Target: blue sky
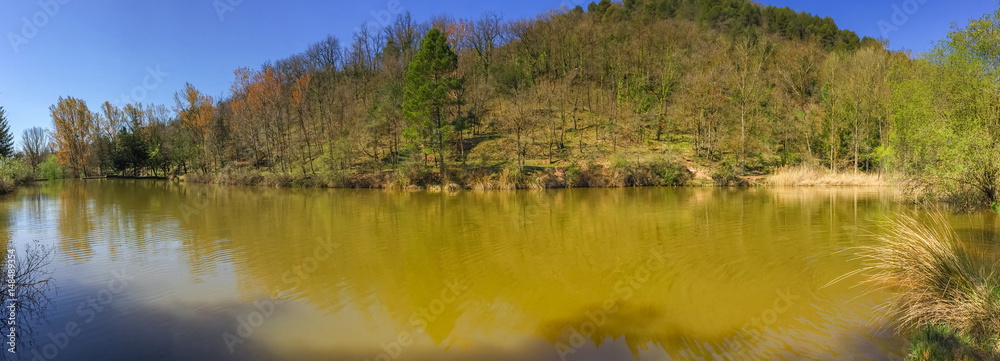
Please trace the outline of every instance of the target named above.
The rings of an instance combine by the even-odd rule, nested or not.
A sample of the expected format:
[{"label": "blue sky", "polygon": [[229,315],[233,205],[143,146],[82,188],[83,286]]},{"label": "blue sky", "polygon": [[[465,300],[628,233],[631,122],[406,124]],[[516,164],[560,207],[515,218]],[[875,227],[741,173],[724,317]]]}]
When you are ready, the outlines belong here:
[{"label": "blue sky", "polygon": [[[459,18],[477,16],[487,11],[496,11],[508,19],[534,15],[560,6],[590,3],[575,0],[439,1],[413,0],[340,1],[186,0],[150,1],[76,0],[29,0],[0,2],[0,33],[4,34],[0,49],[0,103],[7,111],[15,136],[19,141],[22,130],[32,126],[52,127],[47,108],[61,96],[73,96],[85,100],[93,111],[106,100],[120,99],[173,105],[172,95],[187,82],[216,97],[225,95],[233,78],[233,70],[242,66],[257,67],[265,62],[303,51],[307,46],[332,34],[348,44],[355,28],[365,22],[375,22],[403,9],[410,11],[419,22],[442,12]],[[924,51],[948,33],[951,22],[964,23],[998,8],[997,0],[846,0],[840,1],[762,0],[763,4],[789,7],[833,18],[840,27],[854,30],[861,36],[881,37],[884,29],[892,47]]]}]

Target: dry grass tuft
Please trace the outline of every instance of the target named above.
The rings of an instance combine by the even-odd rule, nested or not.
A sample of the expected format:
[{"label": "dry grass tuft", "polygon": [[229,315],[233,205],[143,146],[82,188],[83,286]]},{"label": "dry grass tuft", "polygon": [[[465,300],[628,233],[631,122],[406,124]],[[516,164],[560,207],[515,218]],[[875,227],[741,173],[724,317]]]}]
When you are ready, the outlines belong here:
[{"label": "dry grass tuft", "polygon": [[875,288],[894,291],[894,295],[887,306],[891,319],[899,323],[899,330],[918,334],[929,329],[946,329],[975,347],[981,348],[984,355],[996,355],[1000,350],[998,343],[1000,332],[1000,276],[997,272],[997,262],[988,260],[985,252],[959,242],[957,235],[941,214],[933,214],[928,225],[910,216],[901,216],[887,225],[884,232],[877,236],[878,244],[870,247],[861,247],[859,254],[866,264],[861,272],[869,274],[869,283]]},{"label": "dry grass tuft", "polygon": [[773,186],[888,186],[891,182],[885,175],[857,172],[859,173],[848,172],[840,173],[827,171],[828,170],[802,166],[803,167],[785,167],[780,169],[772,175],[767,178],[766,183]]}]

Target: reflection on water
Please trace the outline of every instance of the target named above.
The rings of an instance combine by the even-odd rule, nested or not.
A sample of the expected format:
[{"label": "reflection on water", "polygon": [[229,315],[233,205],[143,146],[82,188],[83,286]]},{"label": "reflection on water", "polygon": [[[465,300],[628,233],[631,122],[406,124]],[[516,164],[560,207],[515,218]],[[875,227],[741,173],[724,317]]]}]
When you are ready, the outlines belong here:
[{"label": "reflection on water", "polygon": [[[285,190],[184,185],[166,182],[105,180],[53,183],[26,188],[2,200],[7,217],[5,236],[17,244],[36,239],[58,249],[55,274],[60,289],[50,323],[55,331],[69,322],[80,323],[82,331],[59,350],[59,359],[251,360],[352,360],[529,359],[548,360],[791,359],[898,359],[906,344],[881,326],[875,305],[886,297],[854,287],[858,279],[822,286],[859,266],[849,248],[869,243],[875,223],[902,209],[875,189],[641,189],[434,193],[348,190]],[[955,218],[956,228],[987,239],[995,222],[989,214]]]}]

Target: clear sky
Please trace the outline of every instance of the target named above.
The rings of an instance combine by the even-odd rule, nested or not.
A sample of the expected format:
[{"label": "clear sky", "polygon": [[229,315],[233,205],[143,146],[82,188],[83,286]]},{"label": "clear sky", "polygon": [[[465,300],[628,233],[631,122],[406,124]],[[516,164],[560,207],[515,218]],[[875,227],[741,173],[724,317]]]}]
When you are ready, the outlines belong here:
[{"label": "clear sky", "polygon": [[[233,78],[233,70],[242,66],[256,67],[267,61],[286,57],[331,34],[349,44],[355,28],[365,22],[376,24],[402,9],[409,10],[419,22],[441,12],[457,17],[479,16],[488,10],[498,12],[508,19],[534,15],[549,9],[590,3],[577,0],[507,0],[503,1],[425,0],[380,0],[340,1],[294,0],[271,1],[257,0],[22,0],[0,2],[0,33],[4,34],[0,48],[0,103],[7,111],[15,136],[19,141],[22,130],[32,126],[52,127],[48,107],[61,96],[73,96],[85,100],[94,111],[106,100],[174,105],[172,95],[189,81],[202,91],[217,97],[225,95]],[[952,22],[964,25],[968,20],[996,10],[998,0],[852,0],[830,1],[808,0],[760,0],[763,4],[789,7],[833,18],[840,27],[854,30],[861,36],[886,37],[894,49],[903,48],[921,52],[946,35]]]}]

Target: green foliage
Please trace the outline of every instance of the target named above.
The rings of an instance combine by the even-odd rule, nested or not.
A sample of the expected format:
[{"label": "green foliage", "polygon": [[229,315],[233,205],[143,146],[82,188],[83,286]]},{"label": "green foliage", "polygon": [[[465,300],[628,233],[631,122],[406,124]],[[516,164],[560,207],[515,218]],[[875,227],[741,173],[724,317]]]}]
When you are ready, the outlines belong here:
[{"label": "green foliage", "polygon": [[893,97],[891,105],[894,121],[893,148],[886,152],[890,163],[903,174],[915,178],[928,185],[927,189],[938,197],[963,206],[975,205],[987,206],[1000,200],[1000,92],[996,86],[1000,75],[1000,59],[993,55],[993,50],[1000,46],[1000,39],[994,35],[1000,24],[1000,11],[969,22],[968,28],[956,28],[923,59],[896,66],[891,84]]},{"label": "green foliage", "polygon": [[724,187],[738,187],[747,186],[747,181],[739,176],[740,172],[734,164],[730,161],[726,161],[710,176],[717,186]]},{"label": "green foliage", "polygon": [[349,142],[345,139],[339,139],[341,140],[329,141],[325,148],[325,152],[319,157],[319,162],[327,167],[328,170],[335,171],[342,171],[350,168],[353,155],[353,151]]},{"label": "green foliage", "polygon": [[122,172],[134,176],[138,176],[141,169],[147,166],[150,159],[150,152],[149,145],[143,134],[123,129],[123,130],[118,136],[112,156],[112,166],[118,172]]},{"label": "green foliage", "polygon": [[10,193],[16,190],[17,186],[22,185],[30,181],[33,177],[32,167],[20,158],[14,158],[0,157],[0,194],[5,194]]},{"label": "green foliage", "polygon": [[34,176],[32,168],[23,159],[17,158],[0,158],[0,178],[12,180],[17,185],[22,185],[32,180]]},{"label": "green foliage", "polygon": [[48,156],[44,162],[40,163],[38,167],[39,177],[44,179],[53,180],[62,179],[66,176],[62,165],[58,161],[57,156],[53,154]]},{"label": "green foliage", "polygon": [[694,175],[683,166],[661,158],[648,162],[632,161],[618,156],[614,157],[610,166],[611,176],[611,185],[627,187],[658,186],[684,186]]},{"label": "green foliage", "polygon": [[452,76],[458,66],[458,58],[448,42],[447,35],[439,29],[434,28],[430,30],[420,43],[418,52],[410,63],[405,77],[403,115],[410,124],[410,140],[421,139],[425,149],[435,149],[435,160],[440,166],[440,175],[445,176],[445,144],[451,131],[451,125],[448,119],[448,108],[459,103],[451,94],[463,86],[461,79]]}]

